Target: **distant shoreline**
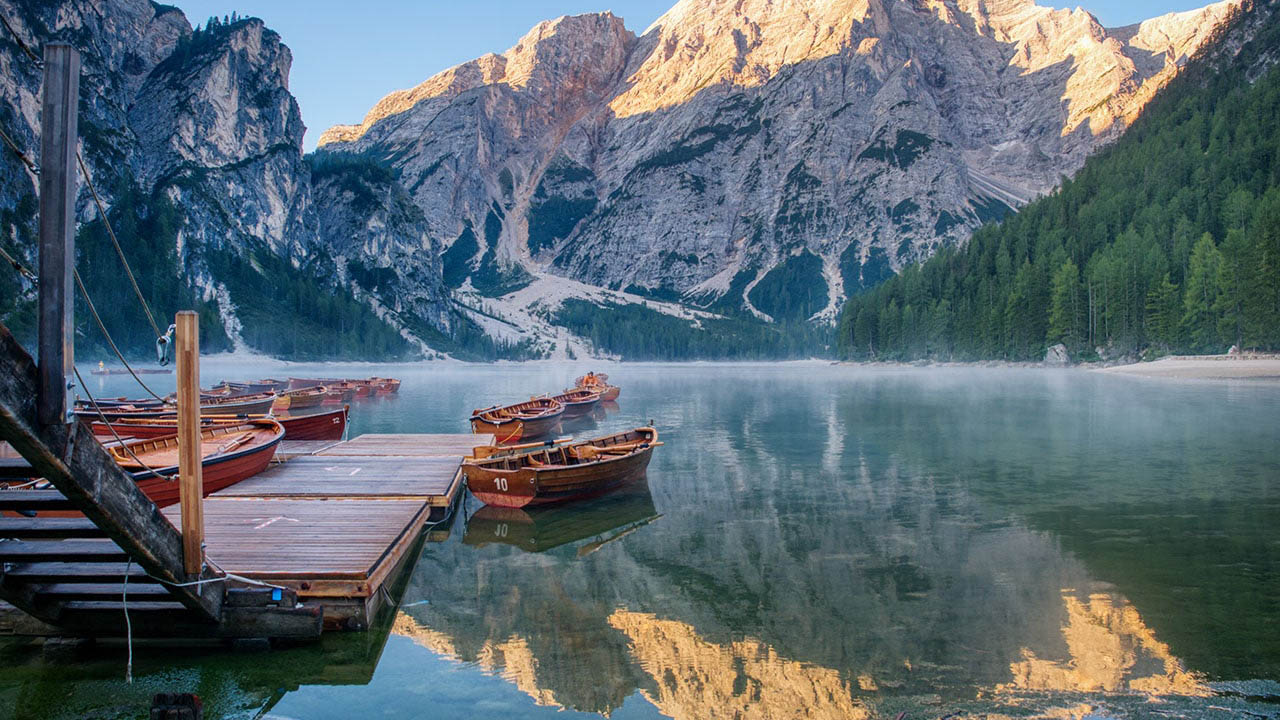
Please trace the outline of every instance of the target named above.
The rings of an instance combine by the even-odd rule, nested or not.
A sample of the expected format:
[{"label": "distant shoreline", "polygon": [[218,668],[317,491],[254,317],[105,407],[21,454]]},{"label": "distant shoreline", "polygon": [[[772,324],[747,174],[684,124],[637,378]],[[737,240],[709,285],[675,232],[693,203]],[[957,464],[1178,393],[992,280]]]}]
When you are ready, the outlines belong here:
[{"label": "distant shoreline", "polygon": [[1274,355],[1242,356],[1218,355],[1214,356],[1173,356],[1154,361],[1102,368],[1098,368],[1096,372],[1168,379],[1280,381],[1280,356]]},{"label": "distant shoreline", "polygon": [[1225,354],[1208,356],[1171,356],[1154,361],[1118,364],[1096,363],[1080,363],[1064,365],[1051,365],[1040,362],[1026,362],[994,360],[965,362],[920,360],[911,362],[857,362],[841,361],[833,364],[847,367],[912,369],[947,368],[1068,369],[1147,378],[1197,380],[1242,380],[1272,382],[1280,382],[1280,354],[1234,356]]}]

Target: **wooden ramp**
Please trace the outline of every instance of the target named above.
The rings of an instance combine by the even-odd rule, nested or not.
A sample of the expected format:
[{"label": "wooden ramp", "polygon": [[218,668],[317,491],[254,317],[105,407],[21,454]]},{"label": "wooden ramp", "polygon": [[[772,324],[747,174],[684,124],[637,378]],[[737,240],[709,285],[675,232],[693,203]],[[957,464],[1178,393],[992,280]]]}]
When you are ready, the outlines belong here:
[{"label": "wooden ramp", "polygon": [[[322,606],[325,628],[366,629],[388,597],[384,589],[413,564],[427,523],[444,525],[462,488],[461,458],[475,446],[493,442],[490,435],[365,435],[350,441],[289,448],[288,459],[241,483],[207,497],[204,503],[206,545],[209,558],[227,573],[295,591],[303,607]],[[164,511],[174,523],[180,522],[180,509],[175,506]]]},{"label": "wooden ramp", "polygon": [[[12,621],[11,631],[26,634],[104,636],[155,636],[168,638],[317,637],[321,629],[321,614],[316,608],[298,608],[293,592],[244,587],[208,564],[190,575],[186,573],[181,534],[80,423],[40,424],[36,412],[37,366],[4,326],[0,324],[0,439],[8,443],[0,474],[7,479],[43,478],[50,488],[16,489],[0,491],[0,598],[24,613]],[[76,511],[77,517],[50,517],[46,511]],[[126,607],[132,618],[131,629],[124,621]]]}]

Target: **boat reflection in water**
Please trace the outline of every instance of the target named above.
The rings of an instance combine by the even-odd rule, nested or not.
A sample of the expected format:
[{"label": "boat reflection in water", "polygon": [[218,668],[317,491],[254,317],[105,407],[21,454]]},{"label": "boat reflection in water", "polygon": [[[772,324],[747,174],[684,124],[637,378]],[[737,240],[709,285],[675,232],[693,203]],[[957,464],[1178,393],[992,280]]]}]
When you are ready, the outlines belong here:
[{"label": "boat reflection in water", "polygon": [[607,543],[625,536],[659,518],[646,480],[643,476],[602,496],[579,502],[518,509],[485,505],[467,519],[464,544],[480,547],[493,543],[512,545],[530,552],[541,552],[588,538],[596,538],[593,542],[578,548],[578,555],[582,557],[591,554]]}]

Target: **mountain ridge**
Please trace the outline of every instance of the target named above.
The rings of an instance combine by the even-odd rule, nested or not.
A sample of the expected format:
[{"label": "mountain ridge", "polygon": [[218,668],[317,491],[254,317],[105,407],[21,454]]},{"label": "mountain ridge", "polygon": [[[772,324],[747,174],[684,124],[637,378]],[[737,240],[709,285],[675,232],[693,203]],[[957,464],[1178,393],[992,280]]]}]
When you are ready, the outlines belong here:
[{"label": "mountain ridge", "polygon": [[[362,152],[384,159],[400,176],[447,246],[486,225],[498,229],[465,258],[470,272],[562,276],[614,290],[625,290],[777,320],[766,310],[783,302],[757,290],[772,271],[826,287],[826,301],[805,306],[787,320],[831,320],[846,297],[943,246],[962,243],[972,229],[1050,190],[1094,149],[1113,139],[1239,2],[1227,2],[1110,31],[1085,12],[1047,9],[1027,0],[1004,2],[808,0],[776,5],[765,1],[683,0],[629,44],[615,39],[600,65],[613,71],[619,52],[626,52],[624,77],[605,98],[582,98],[545,133],[485,104],[464,106],[476,94],[559,107],[528,87],[472,72],[465,90],[449,82],[470,63],[439,73],[415,88],[390,94],[357,125],[326,130],[319,152]],[[612,14],[567,17],[541,24],[509,52],[472,61],[500,65],[509,54],[527,58],[529,43],[561,42],[593,47],[590,17],[622,29]],[[450,123],[450,131],[436,131],[419,115]],[[832,119],[842,113],[863,116],[853,123]],[[505,141],[512,136],[527,142],[513,151]]]}]

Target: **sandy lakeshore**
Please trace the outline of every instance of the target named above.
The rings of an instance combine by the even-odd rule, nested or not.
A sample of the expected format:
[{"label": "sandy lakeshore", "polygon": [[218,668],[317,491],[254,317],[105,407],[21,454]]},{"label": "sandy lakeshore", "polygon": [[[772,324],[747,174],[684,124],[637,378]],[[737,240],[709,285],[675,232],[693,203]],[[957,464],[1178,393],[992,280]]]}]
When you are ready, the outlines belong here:
[{"label": "sandy lakeshore", "polygon": [[1183,379],[1236,379],[1280,381],[1280,357],[1262,357],[1244,358],[1225,356],[1174,357],[1148,362],[1099,369],[1097,372],[1124,374],[1158,378]]}]

